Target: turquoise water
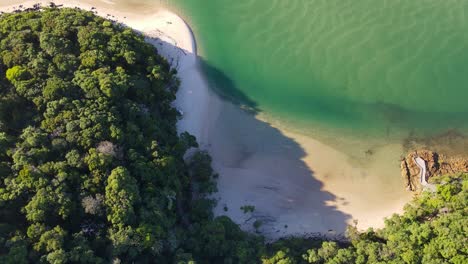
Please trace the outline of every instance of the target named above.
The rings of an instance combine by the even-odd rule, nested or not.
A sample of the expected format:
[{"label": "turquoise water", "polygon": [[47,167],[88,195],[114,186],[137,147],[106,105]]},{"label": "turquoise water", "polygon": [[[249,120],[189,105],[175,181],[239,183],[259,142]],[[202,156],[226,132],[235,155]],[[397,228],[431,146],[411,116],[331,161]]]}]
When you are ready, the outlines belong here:
[{"label": "turquoise water", "polygon": [[[222,95],[256,112],[260,112],[297,130],[318,135],[332,131],[339,135],[363,136],[400,140],[410,135],[426,136],[456,130],[465,134],[468,129],[468,23],[468,0],[228,0],[107,0],[101,2],[114,3],[116,8],[129,8],[138,12],[154,10],[154,6],[165,5],[181,14],[194,30],[206,74],[213,88]],[[14,0],[6,0],[6,4],[18,2]]]},{"label": "turquoise water", "polygon": [[449,129],[465,130],[468,125],[468,20],[468,1],[442,0],[379,0],[296,0],[292,1],[276,0],[179,0],[174,2],[194,29],[202,56],[206,63],[209,79],[221,93],[240,103],[305,129],[321,127],[325,130],[337,130],[346,133],[364,133],[379,137],[390,132],[399,138],[411,133],[424,135],[442,132]]}]

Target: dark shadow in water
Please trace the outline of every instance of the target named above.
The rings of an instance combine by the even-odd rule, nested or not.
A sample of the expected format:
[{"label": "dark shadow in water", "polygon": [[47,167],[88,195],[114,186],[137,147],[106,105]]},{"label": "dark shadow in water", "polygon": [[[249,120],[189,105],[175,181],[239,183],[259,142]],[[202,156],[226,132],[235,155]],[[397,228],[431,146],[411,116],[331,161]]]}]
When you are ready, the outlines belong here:
[{"label": "dark shadow in water", "polygon": [[260,110],[257,103],[249,98],[244,92],[236,88],[234,81],[227,76],[224,72],[211,65],[207,61],[200,57],[198,57],[198,61],[200,69],[205,77],[211,89],[219,96],[223,99],[228,101],[239,106],[243,109],[253,114],[258,113]]},{"label": "dark shadow in water", "polygon": [[[403,140],[401,134],[395,137],[389,134],[391,130],[400,131],[406,131],[411,137],[416,133],[419,138],[430,138],[436,135],[455,130],[462,134],[466,134],[468,127],[468,113],[450,113],[424,112],[407,109],[395,104],[383,102],[368,103],[356,102],[342,98],[333,98],[333,104],[322,98],[309,98],[309,118],[321,120],[328,127],[335,130],[339,129],[345,134],[353,135],[357,131],[359,135],[365,134],[375,138],[385,138],[400,142]],[[206,76],[212,90],[216,92],[220,97],[235,104],[248,111],[254,114],[261,112],[258,104],[244,93],[241,89],[237,89],[235,82],[231,79],[222,71],[213,66],[203,58],[199,57],[200,68],[205,76]],[[348,124],[348,126],[334,127],[337,125],[326,121],[326,120],[342,124]],[[333,141],[322,138],[328,145],[334,145]],[[299,113],[304,112],[303,109],[298,111]],[[292,109],[297,106],[291,105]]]}]

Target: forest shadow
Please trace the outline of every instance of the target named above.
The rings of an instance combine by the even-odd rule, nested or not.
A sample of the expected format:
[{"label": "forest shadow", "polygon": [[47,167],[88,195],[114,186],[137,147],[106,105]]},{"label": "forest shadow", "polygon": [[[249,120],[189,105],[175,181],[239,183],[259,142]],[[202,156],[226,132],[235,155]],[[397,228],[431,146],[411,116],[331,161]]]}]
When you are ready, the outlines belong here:
[{"label": "forest shadow", "polygon": [[233,80],[227,76],[224,72],[213,66],[202,57],[198,56],[198,62],[201,73],[205,76],[205,79],[212,91],[213,91],[221,98],[240,107],[244,110],[254,114],[260,113],[260,110],[257,103],[248,97],[244,92],[237,88]]},{"label": "forest shadow", "polygon": [[[228,215],[239,223],[245,230],[256,231],[252,224],[257,220],[262,223],[259,231],[272,239],[290,235],[321,236],[338,239],[342,238],[351,216],[337,210],[336,205],[349,203],[345,199],[323,190],[323,183],[316,179],[312,170],[303,160],[307,155],[303,147],[292,138],[286,136],[281,131],[270,124],[255,117],[260,111],[258,104],[239,89],[226,73],[198,57],[201,72],[204,76],[210,89],[224,101],[216,119],[213,123],[209,133],[210,141],[208,148],[213,157],[215,169],[221,174],[218,181],[219,199],[215,213],[219,215]],[[241,212],[240,207],[246,205],[255,205],[255,211],[251,214],[245,214]]]},{"label": "forest shadow", "polygon": [[[351,216],[337,210],[336,205],[349,203],[345,199],[323,190],[323,183],[315,177],[314,173],[304,161],[306,153],[302,146],[269,123],[259,120],[255,116],[260,110],[257,103],[240,90],[227,74],[198,56],[196,62],[196,71],[188,71],[182,64],[182,60],[196,55],[186,50],[181,50],[177,45],[155,37],[146,39],[157,47],[160,53],[182,74],[198,74],[202,77],[218,103],[211,111],[216,111],[200,118],[208,142],[199,142],[202,149],[208,150],[213,159],[213,167],[220,175],[217,181],[218,191],[214,196],[219,202],[214,210],[215,215],[227,215],[245,230],[264,234],[268,240],[294,235],[308,237],[326,237],[332,239],[342,239]],[[197,79],[193,76],[180,76],[181,82],[179,92],[190,91],[190,95],[182,100],[196,100],[196,84],[191,82]],[[255,207],[254,212],[244,213],[240,207],[251,205]],[[253,223],[261,223],[260,227],[255,228]],[[184,117],[190,116],[187,112]]]}]

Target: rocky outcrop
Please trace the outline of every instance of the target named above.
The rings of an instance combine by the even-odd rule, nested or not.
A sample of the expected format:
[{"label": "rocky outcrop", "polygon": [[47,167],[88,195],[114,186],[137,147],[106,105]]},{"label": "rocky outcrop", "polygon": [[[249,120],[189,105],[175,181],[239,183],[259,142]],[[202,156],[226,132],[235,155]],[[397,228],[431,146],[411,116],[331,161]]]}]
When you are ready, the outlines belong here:
[{"label": "rocky outcrop", "polygon": [[427,172],[427,179],[429,182],[431,177],[448,174],[452,174],[464,172],[468,172],[468,158],[454,157],[448,157],[442,154],[427,150],[420,150],[409,153],[406,157],[401,160],[401,174],[403,178],[407,189],[411,191],[420,191],[422,188],[420,181],[419,168],[413,159],[418,155],[426,162]]}]

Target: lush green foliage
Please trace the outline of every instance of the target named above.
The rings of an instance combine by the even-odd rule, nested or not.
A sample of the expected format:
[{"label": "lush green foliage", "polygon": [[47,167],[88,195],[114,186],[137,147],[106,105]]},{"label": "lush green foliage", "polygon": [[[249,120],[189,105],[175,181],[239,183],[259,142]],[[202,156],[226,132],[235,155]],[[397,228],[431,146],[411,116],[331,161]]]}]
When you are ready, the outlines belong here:
[{"label": "lush green foliage", "polygon": [[[275,251],[274,255],[264,259],[262,263],[331,263],[335,264],[360,263],[468,263],[468,254],[468,174],[453,176],[448,176],[437,179],[439,183],[436,193],[426,192],[405,207],[404,215],[396,215],[386,220],[384,228],[376,231],[372,230],[362,233],[357,232],[354,227],[348,230],[349,244],[341,244],[334,242],[324,241],[320,247],[310,249],[305,252],[300,248],[291,248],[289,241],[280,242],[284,245]],[[302,258],[297,257],[303,252]]]},{"label": "lush green foliage", "polygon": [[[250,259],[257,253],[249,243],[258,243],[258,239],[252,240],[227,218],[213,219],[211,212],[212,201],[205,196],[216,189],[212,181],[211,159],[204,153],[195,154],[188,165],[182,158],[187,149],[196,145],[194,138],[186,133],[178,136],[175,129],[178,113],[170,104],[174,100],[178,82],[166,61],[137,33],[86,12],[72,9],[47,9],[40,12],[26,12],[2,15],[0,25],[0,263],[48,262],[53,263],[105,263],[113,261],[146,263],[156,261],[160,263],[193,260],[192,254],[205,261]],[[196,198],[191,193],[196,189]]]},{"label": "lush green foliage", "polygon": [[[203,152],[196,152],[187,162],[183,157],[187,149],[197,146],[194,138],[186,132],[178,136],[175,129],[178,113],[171,106],[178,84],[173,71],[153,46],[145,43],[143,37],[132,31],[86,12],[72,9],[47,9],[40,11],[1,15],[0,27],[0,263],[284,263],[467,263],[467,196],[468,180],[466,175],[443,179],[436,193],[425,193],[413,203],[407,206],[405,215],[388,218],[385,229],[360,233],[351,227],[349,233],[350,243],[298,239],[281,240],[266,247],[262,238],[245,233],[227,217],[214,218],[212,214],[213,200],[208,197],[216,190],[210,156]],[[255,207],[247,205],[241,208],[246,212],[252,212]]]}]

